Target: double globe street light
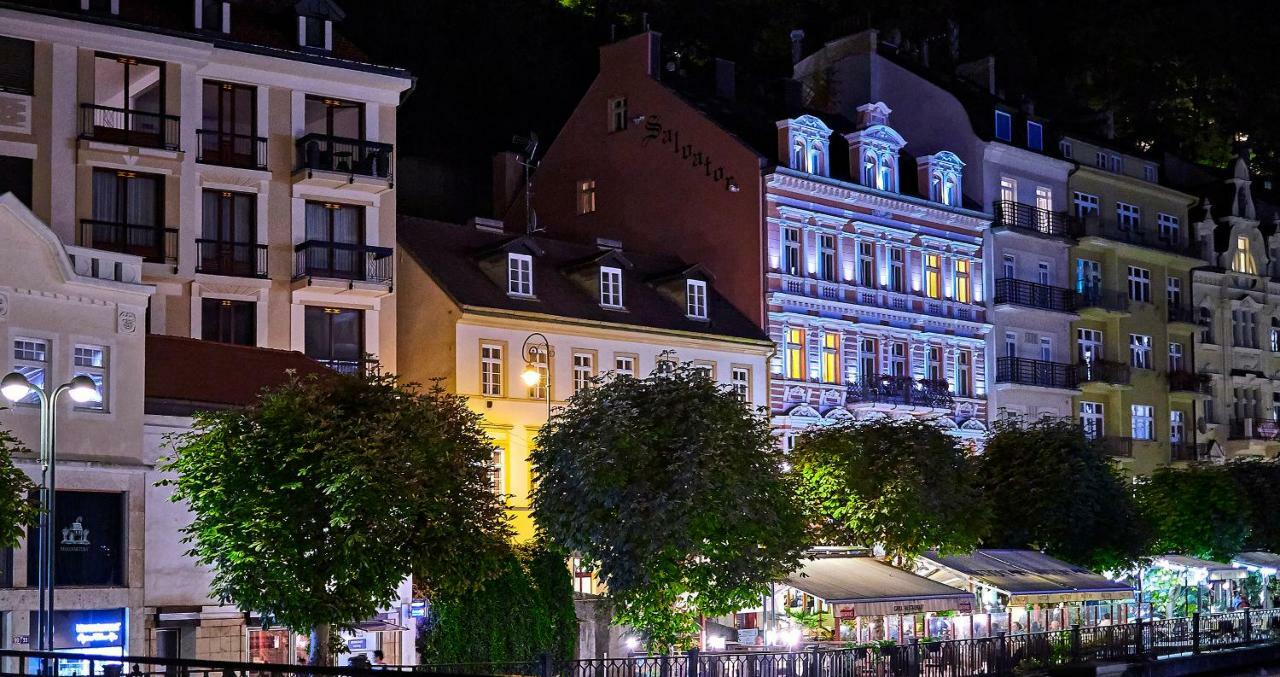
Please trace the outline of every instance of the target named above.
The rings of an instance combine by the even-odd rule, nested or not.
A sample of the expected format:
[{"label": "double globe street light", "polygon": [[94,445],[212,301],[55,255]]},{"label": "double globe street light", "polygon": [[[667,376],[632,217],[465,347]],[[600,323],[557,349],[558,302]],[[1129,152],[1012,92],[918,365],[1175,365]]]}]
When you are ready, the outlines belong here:
[{"label": "double globe street light", "polygon": [[40,410],[39,459],[41,466],[41,482],[39,494],[40,511],[37,549],[39,557],[37,570],[38,576],[39,607],[35,642],[37,650],[53,650],[54,556],[55,538],[54,533],[56,474],[55,433],[56,403],[63,394],[67,394],[75,403],[84,404],[101,401],[101,394],[93,380],[86,375],[78,375],[69,382],[57,387],[50,393],[35,385],[23,374],[11,371],[0,382],[0,395],[15,404],[35,392]]}]

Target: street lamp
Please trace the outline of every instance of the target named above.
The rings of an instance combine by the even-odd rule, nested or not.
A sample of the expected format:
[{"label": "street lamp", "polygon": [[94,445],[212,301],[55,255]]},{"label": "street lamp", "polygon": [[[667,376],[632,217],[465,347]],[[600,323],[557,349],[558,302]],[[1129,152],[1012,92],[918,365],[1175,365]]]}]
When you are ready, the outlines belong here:
[{"label": "street lamp", "polygon": [[527,337],[521,350],[525,361],[525,367],[521,376],[523,381],[531,388],[539,386],[543,379],[542,373],[536,365],[539,354],[543,355],[546,374],[545,395],[547,400],[548,424],[552,417],[551,391],[551,361],[553,354],[549,341],[543,334],[535,332]]},{"label": "street lamp", "polygon": [[38,650],[51,650],[53,646],[54,572],[53,548],[55,544],[54,531],[56,476],[55,434],[56,402],[64,392],[75,402],[81,404],[101,401],[101,395],[92,379],[84,375],[79,375],[48,393],[33,384],[22,373],[10,372],[0,382],[0,395],[15,403],[27,397],[33,392],[37,395],[40,412],[40,444],[39,457],[41,468],[40,504],[38,581],[39,603],[36,646]]}]

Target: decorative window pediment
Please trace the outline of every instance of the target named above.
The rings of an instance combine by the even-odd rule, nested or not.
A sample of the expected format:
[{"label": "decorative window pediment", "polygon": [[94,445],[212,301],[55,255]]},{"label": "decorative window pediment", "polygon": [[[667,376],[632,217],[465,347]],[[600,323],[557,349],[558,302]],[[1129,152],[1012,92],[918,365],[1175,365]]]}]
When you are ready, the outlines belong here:
[{"label": "decorative window pediment", "polygon": [[917,159],[919,186],[928,186],[928,196],[930,200],[949,206],[959,206],[962,202],[962,180],[964,163],[951,151],[940,151],[932,155],[923,156]]},{"label": "decorative window pediment", "polygon": [[891,111],[883,102],[858,106],[858,131],[845,135],[850,148],[850,165],[857,181],[863,185],[891,192],[897,192],[899,172],[898,161],[899,155],[906,142],[903,137],[886,124]]},{"label": "decorative window pediment", "polygon": [[820,119],[812,115],[802,115],[798,117],[777,122],[779,133],[780,156],[785,157],[789,168],[821,176],[829,176],[829,140],[832,130]]}]

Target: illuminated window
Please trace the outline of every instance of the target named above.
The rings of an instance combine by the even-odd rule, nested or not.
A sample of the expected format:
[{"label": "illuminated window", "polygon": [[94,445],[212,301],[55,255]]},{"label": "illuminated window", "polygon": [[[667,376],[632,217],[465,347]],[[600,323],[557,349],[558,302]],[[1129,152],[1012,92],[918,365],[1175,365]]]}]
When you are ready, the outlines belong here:
[{"label": "illuminated window", "polygon": [[1168,369],[1171,372],[1181,372],[1184,368],[1184,362],[1183,345],[1178,342],[1169,342]]},{"label": "illuminated window", "polygon": [[972,397],[972,357],[970,352],[965,350],[957,351],[956,358],[956,381],[954,387],[954,391],[957,396],[964,397]]},{"label": "illuminated window", "polygon": [[1078,218],[1094,217],[1100,215],[1100,205],[1098,196],[1077,191],[1073,192],[1073,204],[1075,208],[1075,213]]},{"label": "illuminated window", "polygon": [[750,389],[751,373],[749,367],[741,366],[734,366],[731,370],[731,383],[733,391],[738,398],[745,402],[750,402]]},{"label": "illuminated window", "polygon": [[836,267],[836,261],[835,238],[833,235],[825,234],[818,235],[818,275],[820,279],[828,281],[835,281],[837,276]]},{"label": "illuminated window", "polygon": [[500,344],[481,344],[481,392],[483,396],[498,397],[503,396],[503,350]]},{"label": "illuminated window", "polygon": [[821,373],[821,380],[826,383],[837,383],[839,379],[839,334],[828,332],[823,334]]},{"label": "illuminated window", "polygon": [[[41,389],[46,388],[46,377],[49,367],[49,343],[46,339],[30,338],[17,338],[13,342],[14,371],[24,376],[34,386]],[[39,397],[34,390],[18,402],[22,404],[39,404]]]},{"label": "illuminated window", "polygon": [[933,298],[940,298],[941,294],[940,261],[939,255],[935,254],[925,254],[926,283],[925,292],[928,297]]},{"label": "illuminated window", "polygon": [[868,287],[877,287],[874,271],[874,245],[869,242],[860,242],[858,245],[858,256],[859,284]]},{"label": "illuminated window", "polygon": [[994,114],[995,115],[994,128],[995,137],[1000,140],[1008,142],[1012,137],[1012,119],[1010,114],[1004,111],[996,110]]},{"label": "illuminated window", "polygon": [[1180,222],[1179,217],[1165,213],[1158,213],[1157,218],[1158,231],[1159,239],[1166,242],[1177,243],[1180,241]]},{"label": "illuminated window", "polygon": [[508,294],[516,296],[533,296],[532,271],[532,260],[530,255],[510,253],[508,257]]},{"label": "illuminated window", "polygon": [[614,370],[617,375],[622,376],[629,376],[634,377],[636,373],[636,357],[632,355],[615,355],[615,363]]},{"label": "illuminated window", "polygon": [[1132,425],[1132,435],[1135,440],[1143,440],[1147,441],[1155,439],[1154,426],[1154,407],[1149,405],[1141,405],[1135,404],[1131,405]]},{"label": "illuminated window", "polygon": [[790,275],[796,276],[800,275],[801,266],[800,263],[801,256],[800,239],[800,233],[798,229],[794,228],[782,228],[783,250],[783,272]]},{"label": "illuminated window", "polygon": [[1237,236],[1236,243],[1236,250],[1233,259],[1232,268],[1233,272],[1255,275],[1257,274],[1256,266],[1254,258],[1251,252],[1251,244],[1248,236]]},{"label": "illuminated window", "polygon": [[969,303],[970,299],[970,262],[966,260],[957,260],[955,263],[955,297],[958,302],[965,303]]},{"label": "illuminated window", "polygon": [[550,394],[550,373],[548,357],[544,348],[535,347],[530,350],[530,363],[539,378],[536,384],[528,388],[528,397],[535,399],[547,399]]},{"label": "illuminated window", "polygon": [[794,380],[802,380],[806,379],[805,364],[804,330],[799,328],[786,328],[785,333],[785,344],[784,353],[786,378]]},{"label": "illuminated window", "polygon": [[1008,177],[1001,177],[1000,184],[1000,198],[1002,202],[1011,203],[1017,202],[1018,198],[1017,194],[1018,192],[1016,180]]},{"label": "illuminated window", "polygon": [[105,347],[98,345],[91,345],[77,344],[74,349],[74,358],[75,376],[88,376],[94,383],[100,397],[99,400],[76,404],[76,408],[83,409],[104,410],[106,405],[106,371],[107,367]]},{"label": "illuminated window", "polygon": [[577,199],[577,214],[582,215],[596,212],[596,183],[594,179],[583,179],[578,182]]},{"label": "illuminated window", "polygon": [[686,280],[686,296],[687,314],[690,318],[703,320],[707,319],[707,287],[705,281],[697,280]]},{"label": "illuminated window", "polygon": [[864,383],[869,383],[877,377],[880,371],[879,366],[878,345],[876,339],[867,338],[860,341],[859,368],[859,374]]},{"label": "illuminated window", "polygon": [[890,370],[890,374],[896,377],[907,376],[907,346],[905,342],[893,342],[890,347],[889,364]]},{"label": "illuminated window", "polygon": [[620,269],[611,267],[601,267],[599,276],[600,302],[602,306],[609,308],[621,308],[623,304],[623,298],[622,273]]},{"label": "illuminated window", "polygon": [[1099,402],[1081,401],[1079,412],[1080,422],[1086,438],[1091,439],[1099,439],[1103,437],[1105,429],[1104,422],[1104,405]]},{"label": "illuminated window", "polygon": [[1141,230],[1141,210],[1139,206],[1127,203],[1116,202],[1116,215],[1117,223],[1121,230]]},{"label": "illuminated window", "polygon": [[895,247],[889,250],[890,256],[890,290],[901,293],[906,291],[905,276],[905,254],[902,248]]},{"label": "illuminated window", "polygon": [[1130,366],[1140,369],[1152,369],[1152,340],[1150,336],[1144,335],[1130,334]]},{"label": "illuminated window", "polygon": [[1166,278],[1166,289],[1167,303],[1170,308],[1176,308],[1181,306],[1181,279],[1172,275]]},{"label": "illuminated window", "polygon": [[575,352],[573,355],[573,381],[575,393],[591,386],[591,380],[594,376],[594,354],[585,352]]},{"label": "illuminated window", "polygon": [[1133,266],[1128,266],[1128,284],[1129,300],[1146,303],[1151,303],[1151,287],[1150,280],[1151,276],[1149,270]]}]

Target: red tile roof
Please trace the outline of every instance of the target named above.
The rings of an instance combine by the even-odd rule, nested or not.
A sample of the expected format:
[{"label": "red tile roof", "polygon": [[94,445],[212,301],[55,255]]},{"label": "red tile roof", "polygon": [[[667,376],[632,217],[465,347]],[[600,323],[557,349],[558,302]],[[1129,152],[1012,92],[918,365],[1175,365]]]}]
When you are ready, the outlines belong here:
[{"label": "red tile roof", "polygon": [[147,413],[167,415],[189,415],[196,410],[249,406],[263,389],[279,386],[287,381],[289,369],[300,376],[311,374],[329,375],[333,373],[321,364],[299,352],[233,345],[174,336],[148,335],[146,341],[145,395]]}]

